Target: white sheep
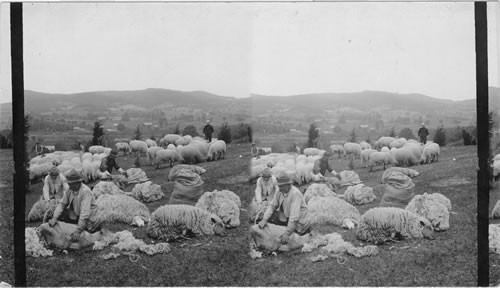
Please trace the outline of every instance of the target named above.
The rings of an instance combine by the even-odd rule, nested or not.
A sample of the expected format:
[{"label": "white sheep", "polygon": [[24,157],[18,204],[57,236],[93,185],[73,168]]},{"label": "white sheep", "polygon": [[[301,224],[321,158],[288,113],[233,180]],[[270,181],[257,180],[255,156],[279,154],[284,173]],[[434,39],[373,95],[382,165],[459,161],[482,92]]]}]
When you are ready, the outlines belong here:
[{"label": "white sheep", "polygon": [[385,171],[386,165],[389,165],[397,163],[396,162],[391,153],[389,152],[372,152],[369,157],[368,164],[367,164],[370,169],[369,171],[372,171],[374,166],[378,165],[383,164],[383,168]]},{"label": "white sheep", "polygon": [[437,143],[433,143],[429,145],[426,145],[423,149],[423,151],[420,159],[420,163],[422,164],[431,163],[435,161],[436,161],[437,163],[440,152],[440,148],[438,144]]},{"label": "white sheep", "polygon": [[160,168],[161,163],[166,162],[170,163],[170,167],[173,167],[174,162],[182,163],[184,160],[181,156],[177,150],[165,149],[159,147],[157,148],[161,148],[155,153],[153,164],[154,163],[156,169]]},{"label": "white sheep", "polygon": [[330,146],[330,151],[334,154],[338,154],[338,158],[340,158],[340,156],[345,154],[344,148],[343,145],[334,144]]},{"label": "white sheep", "polygon": [[311,232],[301,236],[296,233],[292,233],[289,238],[288,243],[284,245],[279,242],[279,237],[286,232],[286,227],[269,223],[262,229],[256,224],[249,228],[249,232],[253,242],[251,245],[261,250],[270,251],[281,251],[283,252],[295,250],[302,247],[305,243],[309,242],[312,238]]},{"label": "white sheep", "polygon": [[370,187],[363,184],[359,184],[357,185],[349,186],[345,192],[343,192],[345,193],[338,196],[343,199],[347,202],[354,205],[359,205],[368,204],[374,201],[376,198],[375,194],[373,192],[373,188]]},{"label": "white sheep", "polygon": [[204,140],[192,140],[189,144],[197,147],[201,154],[202,155],[206,155],[208,154],[209,146],[211,145]]},{"label": "white sheep", "polygon": [[390,150],[387,146],[383,146],[380,150],[380,152],[390,152]]},{"label": "white sheep", "polygon": [[146,142],[139,140],[134,140],[130,141],[129,145],[131,149],[131,153],[138,152],[139,152],[139,156],[141,154],[147,154],[148,147],[146,143]]},{"label": "white sheep", "polygon": [[97,154],[104,153],[104,149],[106,148],[100,145],[93,145],[88,148],[88,151],[93,154]]},{"label": "white sheep", "polygon": [[45,200],[41,197],[32,207],[28,215],[27,220],[28,221],[32,222],[42,220],[47,210],[53,210],[56,208],[57,204],[57,199]]},{"label": "white sheep", "polygon": [[344,144],[344,154],[345,156],[350,155],[353,159],[357,157],[359,158],[361,154],[361,149],[362,151],[360,144],[352,142],[348,142]]},{"label": "white sheep", "polygon": [[407,142],[408,141],[404,138],[400,138],[396,139],[389,144],[389,147],[392,148],[400,148],[404,146]]},{"label": "white sheep", "polygon": [[198,201],[195,206],[218,216],[223,222],[227,228],[238,227],[240,224],[240,212],[238,204],[241,205],[241,201],[238,196],[231,191],[225,190],[224,192],[216,190],[212,192],[206,192],[202,195]]},{"label": "white sheep", "polygon": [[144,142],[146,143],[148,148],[153,147],[154,147],[158,146],[156,142],[157,141],[155,141],[151,139],[146,139]]},{"label": "white sheep", "polygon": [[379,152],[377,150],[373,149],[365,149],[361,151],[361,155],[362,165],[365,165],[363,166],[368,167],[368,163],[370,155],[375,152]]},{"label": "white sheep", "polygon": [[419,143],[415,144],[416,143],[407,143],[401,148],[404,148],[410,151],[417,160],[420,160],[422,152],[424,147]]},{"label": "white sheep", "polygon": [[304,193],[304,199],[307,204],[311,198],[316,197],[335,197],[339,196],[326,185],[327,184],[321,183],[313,183],[308,187]]},{"label": "white sheep", "polygon": [[154,165],[157,151],[162,150],[163,148],[159,146],[152,146],[148,148],[147,153],[147,161],[153,165]]},{"label": "white sheep", "polygon": [[139,226],[144,226],[144,223],[149,221],[150,217],[150,212],[146,205],[131,197],[123,194],[105,194],[96,199],[96,209],[94,214],[92,214],[89,220],[94,223],[99,223],[97,224],[122,222],[128,224]]},{"label": "white sheep", "polygon": [[191,135],[184,135],[176,140],[175,143],[176,146],[181,145],[185,146],[189,144],[190,144],[193,139]]},{"label": "white sheep", "polygon": [[115,145],[117,152],[118,152],[122,151],[124,155],[128,155],[126,154],[130,153],[130,147],[129,143],[123,142],[117,142]]},{"label": "white sheep", "polygon": [[101,181],[95,185],[91,191],[93,196],[94,196],[94,199],[99,199],[100,195],[110,194],[114,195],[115,194],[125,194],[115,183],[108,181]]},{"label": "white sheep", "polygon": [[371,145],[365,141],[362,141],[358,144],[360,144],[362,150],[368,149],[372,149]]},{"label": "white sheep", "polygon": [[216,160],[225,158],[226,148],[226,143],[222,140],[218,140],[218,141],[211,143],[208,150],[207,155],[207,161]]},{"label": "white sheep", "polygon": [[304,155],[309,156],[314,156],[322,154],[324,150],[321,150],[317,148],[305,148],[303,152]]},{"label": "white sheep", "polygon": [[225,236],[227,235],[222,220],[217,216],[202,209],[188,205],[163,205],[155,210],[151,215],[151,219],[147,228],[147,232],[150,237],[168,241],[174,240],[185,236],[189,233],[197,235],[214,235]]},{"label": "white sheep", "polygon": [[311,225],[333,224],[340,227],[344,227],[352,230],[359,221],[360,214],[356,207],[337,197],[316,197],[311,198],[308,203],[308,213],[306,217]]},{"label": "white sheep", "polygon": [[500,199],[495,205],[491,213],[491,217],[494,219],[496,219],[500,218]]},{"label": "white sheep", "polygon": [[169,144],[175,144],[175,142],[182,136],[175,134],[167,134],[162,138],[159,145],[163,147],[168,145]]},{"label": "white sheep", "polygon": [[395,140],[395,139],[396,138],[392,137],[382,136],[384,137],[380,137],[376,142],[377,144],[375,148],[378,149],[383,147],[384,146],[389,147],[391,142]]},{"label": "white sheep", "polygon": [[377,244],[382,244],[387,241],[397,238],[423,238],[434,239],[433,229],[431,224],[428,220],[409,211],[404,209],[392,207],[378,207],[370,209],[361,216],[356,232],[356,235],[360,240]]},{"label": "white sheep", "polygon": [[84,230],[76,242],[71,241],[70,235],[77,229],[77,225],[64,222],[58,220],[52,228],[48,223],[41,224],[38,228],[40,232],[42,238],[48,245],[57,247],[61,249],[83,249],[91,246],[97,241],[101,239],[104,235],[104,231],[99,231],[94,233],[90,233]]},{"label": "white sheep", "polygon": [[403,148],[392,148],[391,150],[391,154],[392,156],[399,166],[406,167],[419,164],[418,163],[418,159],[421,159],[415,157],[411,150],[405,147],[401,147]]},{"label": "white sheep", "polygon": [[191,144],[186,146],[178,145],[177,150],[184,161],[184,163],[194,164],[205,161],[205,158],[200,152],[197,146]]},{"label": "white sheep", "polygon": [[425,193],[422,195],[416,195],[408,204],[405,209],[429,220],[433,227],[435,231],[443,231],[449,229],[449,211],[448,204],[451,210],[451,204],[450,200],[443,195],[438,193],[430,194]]}]

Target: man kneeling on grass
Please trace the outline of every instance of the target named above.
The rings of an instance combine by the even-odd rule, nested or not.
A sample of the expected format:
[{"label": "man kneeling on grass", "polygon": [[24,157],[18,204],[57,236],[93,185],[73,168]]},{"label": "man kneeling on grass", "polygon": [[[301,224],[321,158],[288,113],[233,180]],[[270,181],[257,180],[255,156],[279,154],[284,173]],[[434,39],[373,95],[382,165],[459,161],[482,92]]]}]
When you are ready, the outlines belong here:
[{"label": "man kneeling on grass", "polygon": [[80,234],[85,230],[92,233],[100,229],[99,225],[90,221],[90,217],[96,212],[96,204],[89,187],[82,183],[82,179],[80,173],[73,168],[66,177],[67,182],[69,186],[69,190],[65,193],[55,209],[53,217],[49,222],[49,224],[52,228],[56,224],[59,218],[63,222],[77,224],[77,228],[71,235],[71,240],[76,241],[80,238]]},{"label": "man kneeling on grass", "polygon": [[303,235],[309,233],[311,229],[311,225],[307,219],[308,209],[302,194],[297,187],[292,186],[292,181],[285,172],[277,177],[277,183],[279,190],[274,196],[272,201],[269,204],[261,222],[258,225],[261,230],[266,226],[268,222],[273,224],[285,226],[287,227],[286,231],[279,238],[281,244],[286,245],[288,242],[290,237],[294,232],[300,235]]}]

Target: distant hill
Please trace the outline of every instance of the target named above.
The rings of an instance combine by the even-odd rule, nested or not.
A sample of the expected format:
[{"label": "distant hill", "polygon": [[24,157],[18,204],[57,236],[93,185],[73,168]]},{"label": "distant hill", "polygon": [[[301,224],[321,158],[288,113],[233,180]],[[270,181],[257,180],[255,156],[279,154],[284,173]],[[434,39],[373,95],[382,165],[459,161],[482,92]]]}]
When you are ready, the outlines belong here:
[{"label": "distant hill", "polygon": [[[167,89],[146,89],[133,91],[99,91],[70,94],[55,94],[43,93],[29,90],[25,90],[25,110],[30,113],[86,113],[90,112],[96,114],[115,113],[122,113],[128,110],[139,110],[148,111],[154,109],[159,109],[166,112],[167,118],[170,111],[187,111],[182,113],[194,113],[208,112],[222,114],[239,113],[251,115],[255,117],[273,117],[299,121],[304,121],[309,118],[336,119],[342,114],[349,114],[363,120],[362,114],[376,113],[384,119],[392,119],[406,115],[413,118],[419,117],[440,119],[445,118],[453,118],[471,121],[475,121],[476,103],[475,99],[456,101],[435,98],[420,94],[402,94],[378,91],[366,91],[350,93],[326,93],[306,94],[287,96],[269,96],[253,94],[246,98],[239,98],[217,95],[201,91],[179,91]],[[500,111],[500,88],[490,87],[490,110]],[[0,104],[0,122],[12,117],[10,103]]]}]

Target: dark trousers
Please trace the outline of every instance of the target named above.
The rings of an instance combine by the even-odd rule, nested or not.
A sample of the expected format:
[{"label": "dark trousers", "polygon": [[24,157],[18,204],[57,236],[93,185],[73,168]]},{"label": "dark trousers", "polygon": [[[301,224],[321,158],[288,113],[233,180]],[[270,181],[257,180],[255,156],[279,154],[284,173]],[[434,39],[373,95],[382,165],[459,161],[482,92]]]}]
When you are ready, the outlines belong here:
[{"label": "dark trousers", "polygon": [[427,138],[428,137],[422,137],[421,135],[420,140],[420,142],[424,144],[425,146]]},{"label": "dark trousers", "polygon": [[[69,211],[69,209],[64,209],[60,216],[59,215],[58,221],[74,224],[78,224],[79,219],[78,215],[76,219],[77,220],[71,219]],[[99,224],[95,223],[89,223],[87,219],[87,227],[83,230],[87,231],[91,233],[93,233],[101,229],[101,227]]]},{"label": "dark trousers", "polygon": [[212,134],[205,134],[206,140],[210,143],[212,140]]},{"label": "dark trousers", "polygon": [[[274,211],[271,217],[269,218],[268,223],[270,223],[281,226],[287,226],[288,224],[288,218],[286,222],[280,220],[279,217],[279,213],[278,211]],[[301,236],[311,232],[311,228],[308,229],[302,233],[299,233],[296,231],[293,232]]]}]

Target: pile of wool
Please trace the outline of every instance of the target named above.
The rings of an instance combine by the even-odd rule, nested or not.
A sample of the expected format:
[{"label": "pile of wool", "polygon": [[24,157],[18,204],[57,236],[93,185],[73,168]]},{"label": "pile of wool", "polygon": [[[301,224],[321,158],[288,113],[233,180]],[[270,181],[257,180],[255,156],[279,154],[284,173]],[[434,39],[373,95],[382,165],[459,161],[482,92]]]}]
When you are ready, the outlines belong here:
[{"label": "pile of wool", "polygon": [[408,204],[405,209],[416,214],[425,218],[430,221],[435,231],[443,231],[449,229],[449,212],[451,209],[451,201],[445,196],[439,193],[435,193],[431,194],[424,193],[423,195],[416,195]]},{"label": "pile of wool", "polygon": [[126,174],[128,179],[128,183],[138,183],[150,180],[147,177],[146,173],[142,169],[138,168],[130,168],[126,170]]},{"label": "pile of wool", "polygon": [[240,213],[241,201],[239,197],[234,192],[227,190],[219,191],[215,190],[212,192],[206,192],[202,195],[198,201],[195,206],[218,216],[222,220],[226,227],[238,227],[240,224],[240,218],[239,220]]},{"label": "pile of wool", "polygon": [[38,235],[37,230],[36,228],[28,227],[29,228],[25,228],[25,248],[26,254],[27,256],[38,257],[43,256],[41,257],[53,256],[53,251],[45,248],[42,241],[40,239]]},{"label": "pile of wool", "polygon": [[411,178],[414,178],[418,176],[420,174],[417,171],[409,168],[399,167],[391,167],[387,169],[386,169],[383,174],[381,178],[381,183],[385,183],[387,178],[391,175],[392,172],[397,171]]},{"label": "pile of wool", "polygon": [[373,202],[376,198],[375,194],[373,192],[373,188],[367,186],[363,184],[357,184],[359,185],[349,186],[347,189],[344,193],[345,194],[340,195],[342,199],[343,199],[349,203],[355,205],[360,205],[367,204]]},{"label": "pile of wool", "polygon": [[332,253],[337,254],[346,253],[354,256],[358,258],[368,256],[378,255],[378,248],[374,245],[370,245],[362,247],[356,247],[351,243],[343,240],[342,236],[336,232],[324,235],[319,234],[313,236],[311,240],[303,245],[302,250],[303,253],[311,252],[321,246],[323,246],[321,250],[328,253]]},{"label": "pile of wool", "polygon": [[206,169],[203,168],[199,166],[195,165],[182,164],[178,164],[172,168],[171,169],[168,176],[167,180],[170,181],[174,181],[174,179],[177,175],[178,171],[182,169],[187,169],[199,175],[206,173]]},{"label": "pile of wool", "polygon": [[359,176],[357,173],[351,170],[345,170],[338,173],[338,177],[340,178],[340,186],[347,186],[356,185],[361,183]]},{"label": "pile of wool", "polygon": [[[143,226],[144,222],[148,222],[150,218],[150,212],[146,205],[139,201],[126,195],[117,194],[113,195],[109,194],[103,194],[96,201],[96,212],[92,215],[90,220],[95,223],[106,223],[121,222],[129,224],[135,224],[138,226]],[[138,219],[140,221],[136,223]]]},{"label": "pile of wool", "polygon": [[33,221],[43,220],[45,213],[49,210],[54,210],[57,205],[57,200],[53,199],[49,200],[45,200],[41,197],[32,207],[28,215],[27,220],[28,221],[32,222]]},{"label": "pile of wool", "polygon": [[115,233],[111,233],[107,235],[100,240],[95,242],[93,246],[93,250],[101,250],[110,245],[115,244],[111,247],[121,251],[128,252],[140,251],[149,255],[152,255],[162,253],[167,253],[171,251],[169,243],[146,244],[141,240],[135,238],[131,232],[127,230],[123,230]]},{"label": "pile of wool", "polygon": [[500,254],[500,224],[489,224],[489,238],[488,236],[489,244],[489,250],[497,254]]},{"label": "pile of wool", "polygon": [[160,185],[156,184],[154,184],[150,181],[148,181],[143,183],[139,183],[135,185],[132,191],[132,197],[133,197],[138,200],[146,203],[156,201],[161,199],[165,196],[161,189]]},{"label": "pile of wool", "polygon": [[308,203],[310,199],[317,196],[320,197],[337,197],[338,195],[329,188],[326,184],[322,183],[313,183],[308,187],[304,193],[304,199],[306,203]]},{"label": "pile of wool", "polygon": [[95,199],[97,199],[102,195],[108,194],[112,195],[119,194],[125,194],[114,182],[108,181],[101,181],[95,185],[92,190],[92,195],[93,195]]}]

